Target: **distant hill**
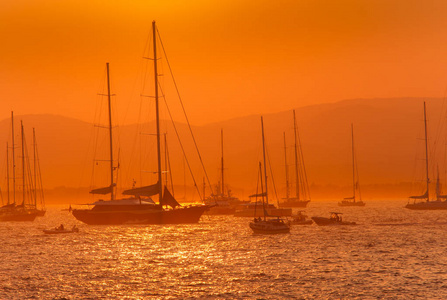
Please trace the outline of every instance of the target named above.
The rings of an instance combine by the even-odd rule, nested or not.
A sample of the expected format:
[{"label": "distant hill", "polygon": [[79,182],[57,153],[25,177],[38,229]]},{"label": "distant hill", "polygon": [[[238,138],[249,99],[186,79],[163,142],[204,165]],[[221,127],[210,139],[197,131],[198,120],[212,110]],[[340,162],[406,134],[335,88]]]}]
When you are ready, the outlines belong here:
[{"label": "distant hill", "polygon": [[[418,170],[423,155],[423,104],[426,100],[429,120],[430,148],[432,152],[431,179],[438,163],[441,173],[445,174],[445,102],[441,99],[402,98],[398,99],[357,99],[328,104],[322,104],[297,108],[296,113],[309,182],[314,187],[312,193],[324,197],[331,196],[318,190],[330,187],[339,194],[348,193],[351,182],[351,142],[350,123],[354,124],[355,145],[361,184],[371,187],[375,186],[400,185],[417,180],[424,172]],[[24,122],[28,152],[32,155],[32,128],[35,127],[44,183],[46,188],[85,188],[92,184],[98,186],[107,184],[108,176],[103,174],[104,182],[92,181],[93,156],[105,160],[107,156],[107,139],[94,139],[94,133],[98,128],[88,123],[66,117],[51,115],[16,115],[15,138],[16,157],[20,157],[20,119]],[[262,154],[260,120],[259,114],[243,117],[192,128],[210,181],[214,185],[219,181],[220,155],[220,129],[224,130],[225,182],[233,188],[234,193],[245,196],[255,190],[258,170],[257,166]],[[120,162],[119,185],[125,188],[130,187],[134,179],[137,185],[155,183],[155,138],[149,134],[155,132],[154,122],[141,125],[131,125],[114,128],[116,165]],[[281,195],[284,190],[284,157],[283,132],[287,133],[288,161],[292,165],[293,127],[292,110],[263,116],[264,121],[269,159],[276,187]],[[169,156],[176,187],[192,184],[186,162],[183,158],[171,122],[164,122],[163,131],[167,131]],[[176,127],[182,138],[198,188],[202,191],[204,175],[186,124],[176,123]],[[7,142],[11,143],[11,120],[0,121],[0,162],[2,178],[6,178],[5,155]],[[108,165],[103,161],[96,161],[97,166]],[[19,178],[21,162],[17,160]]]}]

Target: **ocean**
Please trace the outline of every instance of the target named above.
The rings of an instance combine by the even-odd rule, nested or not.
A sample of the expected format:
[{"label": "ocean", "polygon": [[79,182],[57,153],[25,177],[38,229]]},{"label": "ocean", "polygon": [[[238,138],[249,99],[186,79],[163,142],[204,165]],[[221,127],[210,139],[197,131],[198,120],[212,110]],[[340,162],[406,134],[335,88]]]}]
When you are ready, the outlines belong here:
[{"label": "ocean", "polygon": [[[203,216],[199,224],[152,226],[133,225],[129,226],[91,226],[80,223],[67,211],[62,211],[60,207],[48,207],[46,216],[29,223],[0,223],[0,299],[447,299],[447,211],[413,211],[403,208],[407,201],[366,201],[366,207],[338,207],[336,202],[311,202],[305,210],[308,216],[328,216],[331,211],[342,212],[344,220],[358,222],[357,226],[342,226],[322,227],[316,225],[292,227],[290,234],[270,235],[254,235],[248,225],[251,219],[228,216]],[[76,224],[81,232],[69,234],[47,235],[42,232],[63,223],[67,229]]]}]

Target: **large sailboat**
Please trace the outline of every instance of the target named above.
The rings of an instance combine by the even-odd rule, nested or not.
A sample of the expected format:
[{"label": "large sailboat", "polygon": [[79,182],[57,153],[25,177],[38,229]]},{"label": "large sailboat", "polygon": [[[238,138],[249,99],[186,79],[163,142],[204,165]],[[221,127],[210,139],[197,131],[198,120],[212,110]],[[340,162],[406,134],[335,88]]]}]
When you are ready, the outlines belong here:
[{"label": "large sailboat", "polygon": [[[354,146],[354,137],[353,124],[351,124],[351,137],[352,145],[351,143],[352,161],[352,169],[353,191],[353,195],[350,197],[345,198],[340,202],[337,204],[340,206],[356,206],[360,207],[365,206],[365,202],[362,201],[360,191],[358,177],[358,171],[356,163],[355,153]],[[358,193],[355,192],[358,191]]]},{"label": "large sailboat", "polygon": [[0,222],[19,222],[28,221],[32,222],[40,213],[36,210],[30,193],[31,189],[29,188],[32,184],[27,178],[26,158],[27,158],[25,148],[25,138],[23,126],[23,122],[21,125],[21,140],[22,174],[22,203],[17,205],[16,184],[16,174],[15,153],[14,130],[14,115],[11,111],[12,137],[12,177],[13,181],[12,198],[10,192],[9,156],[9,148],[7,145],[7,204],[1,207],[0,208]]},{"label": "large sailboat", "polygon": [[[152,185],[134,188],[124,191],[122,195],[127,195],[131,198],[120,199],[116,199],[114,191],[116,185],[114,181],[113,170],[114,170],[112,140],[112,122],[111,118],[109,68],[107,63],[109,121],[110,163],[110,185],[104,188],[92,190],[91,193],[100,194],[111,194],[110,200],[106,201],[102,200],[89,204],[94,207],[90,209],[74,209],[72,212],[76,219],[90,225],[141,224],[178,224],[197,223],[202,215],[209,207],[205,205],[195,205],[183,206],[178,203],[169,191],[167,186],[163,186],[162,176],[161,159],[160,127],[158,85],[157,61],[156,32],[155,22],[152,23],[154,65],[155,81],[155,100],[156,110],[157,140],[158,182]],[[151,197],[158,195],[158,203],[154,202]]]},{"label": "large sailboat", "polygon": [[437,180],[437,196],[436,200],[430,201],[430,195],[429,188],[430,184],[429,173],[429,167],[428,144],[427,129],[426,108],[426,104],[424,101],[424,115],[425,145],[425,158],[426,192],[422,195],[414,196],[410,196],[407,205],[404,207],[413,210],[447,210],[447,202],[446,197],[440,194],[440,190],[439,173]]},{"label": "large sailboat", "polygon": [[286,178],[286,197],[283,202],[280,202],[280,207],[306,207],[311,200],[310,199],[309,187],[308,186],[307,177],[301,145],[299,134],[297,129],[296,120],[295,110],[293,110],[294,130],[294,159],[295,181],[295,196],[293,197],[290,196],[290,190],[287,159],[286,147],[285,134],[284,135],[284,139]]},{"label": "large sailboat", "polygon": [[265,206],[268,205],[268,194],[267,175],[265,147],[265,142],[263,120],[261,116],[262,136],[263,154],[264,170],[264,174],[265,190],[262,181],[262,170],[261,163],[259,163],[259,172],[261,180],[261,192],[259,195],[262,200],[262,217],[256,217],[255,213],[253,221],[249,223],[250,228],[252,229],[254,233],[267,234],[290,233],[290,225],[285,222],[280,216],[269,215]]}]

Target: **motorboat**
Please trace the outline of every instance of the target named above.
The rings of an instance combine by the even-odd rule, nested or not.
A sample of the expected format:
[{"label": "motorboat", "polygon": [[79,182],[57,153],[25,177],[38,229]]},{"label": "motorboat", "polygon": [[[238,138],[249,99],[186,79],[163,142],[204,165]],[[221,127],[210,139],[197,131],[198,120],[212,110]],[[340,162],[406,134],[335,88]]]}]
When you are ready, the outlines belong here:
[{"label": "motorboat", "polygon": [[350,222],[344,221],[342,219],[342,213],[336,212],[331,212],[331,216],[329,218],[323,217],[314,217],[310,218],[318,225],[321,226],[329,226],[348,225],[358,225],[354,222]]}]

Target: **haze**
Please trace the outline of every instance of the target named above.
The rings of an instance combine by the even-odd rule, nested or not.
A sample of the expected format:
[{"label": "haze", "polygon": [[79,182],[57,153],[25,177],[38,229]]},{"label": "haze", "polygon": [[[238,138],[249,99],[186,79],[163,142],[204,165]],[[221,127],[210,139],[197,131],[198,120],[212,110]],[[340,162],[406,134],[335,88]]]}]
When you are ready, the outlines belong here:
[{"label": "haze", "polygon": [[349,98],[430,97],[443,97],[446,86],[447,59],[446,24],[447,1],[346,1],[130,1],[39,1],[7,0],[0,3],[0,35],[2,39],[0,50],[0,119],[8,118],[11,109],[20,114],[47,113],[62,115],[90,122],[94,119],[95,107],[92,103],[100,89],[105,62],[111,63],[114,92],[118,98],[119,123],[133,123],[129,115],[139,107],[133,104],[141,92],[141,83],[138,79],[152,20],[156,20],[191,121],[197,125],[248,115],[282,111],[311,104],[333,102]]}]

